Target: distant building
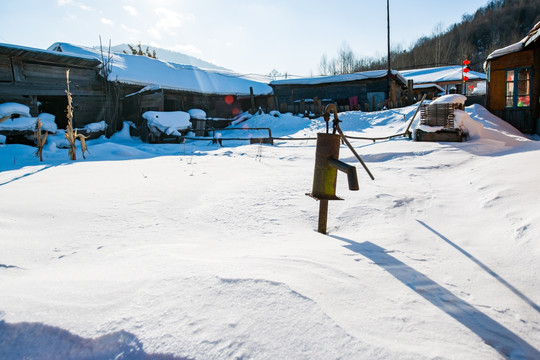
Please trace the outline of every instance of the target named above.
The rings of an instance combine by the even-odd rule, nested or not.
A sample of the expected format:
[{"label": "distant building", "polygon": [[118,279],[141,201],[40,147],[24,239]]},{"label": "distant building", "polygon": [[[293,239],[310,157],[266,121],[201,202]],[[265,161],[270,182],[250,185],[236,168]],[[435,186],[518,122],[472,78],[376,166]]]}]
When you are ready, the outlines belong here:
[{"label": "distant building", "polygon": [[524,133],[535,133],[540,134],[539,113],[540,81],[540,43],[538,39],[540,35],[540,21],[532,28],[527,36],[520,41],[504,48],[498,49],[489,55],[484,66],[488,75],[486,105],[489,111],[503,119]]},{"label": "distant building", "polygon": [[302,103],[306,106],[313,103],[314,98],[320,100],[324,103],[337,103],[340,111],[360,109],[366,111],[378,110],[385,106],[396,107],[406,86],[406,80],[398,71],[392,71],[390,78],[390,92],[389,87],[388,74],[386,70],[376,70],[342,75],[278,80],[272,81],[269,85],[273,88],[275,98],[280,111],[303,112],[297,104]]},{"label": "distant building", "polygon": [[413,87],[416,93],[421,95],[427,85],[427,89],[434,85],[440,86],[443,94],[448,94],[453,93],[469,95],[478,85],[486,81],[487,76],[483,73],[472,71],[467,72],[468,81],[465,83],[466,87],[466,91],[464,91],[462,73],[463,67],[460,65],[454,65],[450,66],[436,67],[418,69],[404,70],[400,70],[400,73],[408,80],[413,80]]}]

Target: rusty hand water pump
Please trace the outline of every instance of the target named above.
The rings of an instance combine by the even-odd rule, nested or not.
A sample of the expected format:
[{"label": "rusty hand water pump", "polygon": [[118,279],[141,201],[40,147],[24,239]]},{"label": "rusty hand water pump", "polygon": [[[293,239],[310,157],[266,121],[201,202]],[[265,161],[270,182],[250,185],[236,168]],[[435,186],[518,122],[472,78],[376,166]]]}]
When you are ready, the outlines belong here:
[{"label": "rusty hand water pump", "polygon": [[[339,120],[337,114],[337,107],[333,104],[328,104],[325,109],[324,118],[326,122],[326,133],[318,133],[317,138],[315,163],[312,193],[305,194],[320,201],[319,214],[318,232],[326,234],[327,224],[328,200],[344,200],[336,196],[337,172],[339,170],[347,174],[349,190],[355,191],[359,189],[356,167],[339,160],[339,152],[341,139],[347,145],[362,165],[373,181],[373,176],[365,164],[349,142],[343,133],[339,126]],[[329,134],[329,123],[331,110],[334,114],[333,127],[333,133]]]}]

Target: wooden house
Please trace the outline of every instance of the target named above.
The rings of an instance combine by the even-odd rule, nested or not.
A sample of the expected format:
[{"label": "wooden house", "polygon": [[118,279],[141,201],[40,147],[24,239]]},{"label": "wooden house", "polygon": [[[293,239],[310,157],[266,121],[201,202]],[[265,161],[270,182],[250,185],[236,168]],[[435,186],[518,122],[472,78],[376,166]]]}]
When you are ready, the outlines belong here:
[{"label": "wooden house", "polygon": [[98,74],[101,62],[94,58],[67,54],[7,44],[0,44],[0,103],[15,102],[28,106],[33,117],[42,112],[54,114],[58,128],[65,128],[67,123],[66,113],[67,103],[66,88],[66,70],[70,68],[70,87],[73,99],[74,113],[74,127],[82,127],[87,124],[103,120],[104,92],[104,83]]},{"label": "wooden house", "polygon": [[540,81],[540,43],[538,39],[540,35],[540,21],[530,31],[526,37],[519,42],[495,51],[489,55],[484,66],[488,75],[486,99],[486,106],[489,111],[506,121],[524,133],[540,134],[539,113]]},{"label": "wooden house", "polygon": [[[267,109],[272,98],[272,89],[267,84],[247,78],[231,72],[203,69],[190,65],[175,64],[147,57],[128,54],[113,53],[106,60],[110,71],[107,76],[110,83],[114,83],[120,104],[122,120],[133,121],[138,126],[142,120],[142,114],[146,111],[185,111],[195,108],[204,110],[208,117],[231,119],[239,113],[250,109],[254,111],[260,107]],[[101,58],[100,50],[64,43],[55,43],[48,49],[90,57]]]},{"label": "wooden house", "polygon": [[[397,103],[406,87],[406,81],[398,71],[392,71],[389,80],[387,70],[376,70],[350,74],[307,78],[300,78],[271,81],[270,85],[273,89],[278,108],[283,112],[287,111],[297,113],[303,113],[305,109],[301,106],[297,107],[299,103],[308,106],[316,99],[329,103],[337,103],[339,111],[352,110],[360,110],[371,111],[378,110],[385,106],[390,107],[396,107]],[[316,108],[307,111],[316,112]]]}]

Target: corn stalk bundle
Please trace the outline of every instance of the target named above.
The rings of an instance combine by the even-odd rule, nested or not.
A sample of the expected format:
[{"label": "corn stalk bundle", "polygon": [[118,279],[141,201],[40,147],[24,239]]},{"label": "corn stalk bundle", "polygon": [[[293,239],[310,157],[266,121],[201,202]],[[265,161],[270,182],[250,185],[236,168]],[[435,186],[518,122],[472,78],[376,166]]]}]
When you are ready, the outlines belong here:
[{"label": "corn stalk bundle", "polygon": [[36,122],[36,129],[34,132],[34,138],[36,139],[37,145],[37,149],[35,153],[36,156],[39,156],[41,163],[43,160],[43,148],[46,142],[47,137],[49,132],[45,132],[45,134],[42,134],[41,127],[42,129],[42,124],[40,119],[38,118]]},{"label": "corn stalk bundle", "polygon": [[77,137],[77,130],[74,131],[72,123],[73,117],[72,97],[70,92],[69,69],[67,69],[66,73],[67,85],[67,89],[66,91],[68,100],[67,111],[67,116],[68,122],[66,128],[65,136],[70,146],[69,154],[71,160],[76,160],[76,146],[75,142]]}]

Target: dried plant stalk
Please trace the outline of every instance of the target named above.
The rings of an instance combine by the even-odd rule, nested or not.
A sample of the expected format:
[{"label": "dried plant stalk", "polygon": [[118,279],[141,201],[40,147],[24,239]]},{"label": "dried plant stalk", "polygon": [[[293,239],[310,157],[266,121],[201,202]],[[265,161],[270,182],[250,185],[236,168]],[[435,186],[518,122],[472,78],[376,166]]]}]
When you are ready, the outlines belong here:
[{"label": "dried plant stalk", "polygon": [[67,86],[67,90],[66,90],[68,102],[67,111],[67,116],[68,122],[66,128],[65,136],[70,146],[69,154],[71,160],[76,160],[76,146],[75,141],[77,137],[77,132],[73,130],[72,119],[73,121],[73,116],[72,97],[70,91],[69,70],[68,68],[66,72]]},{"label": "dried plant stalk", "polygon": [[[82,134],[78,134],[76,135],[80,142],[81,146],[82,155],[85,160],[85,152],[87,152],[89,153],[86,143],[86,141],[84,141],[88,138]],[[75,132],[76,134],[76,131]]]},{"label": "dried plant stalk", "polygon": [[48,132],[47,132],[43,135],[41,131],[42,125],[41,120],[38,118],[36,122],[36,129],[34,132],[34,138],[36,139],[37,145],[37,149],[35,153],[36,156],[39,156],[41,163],[43,160],[43,148],[46,142],[47,136],[48,136]]}]

